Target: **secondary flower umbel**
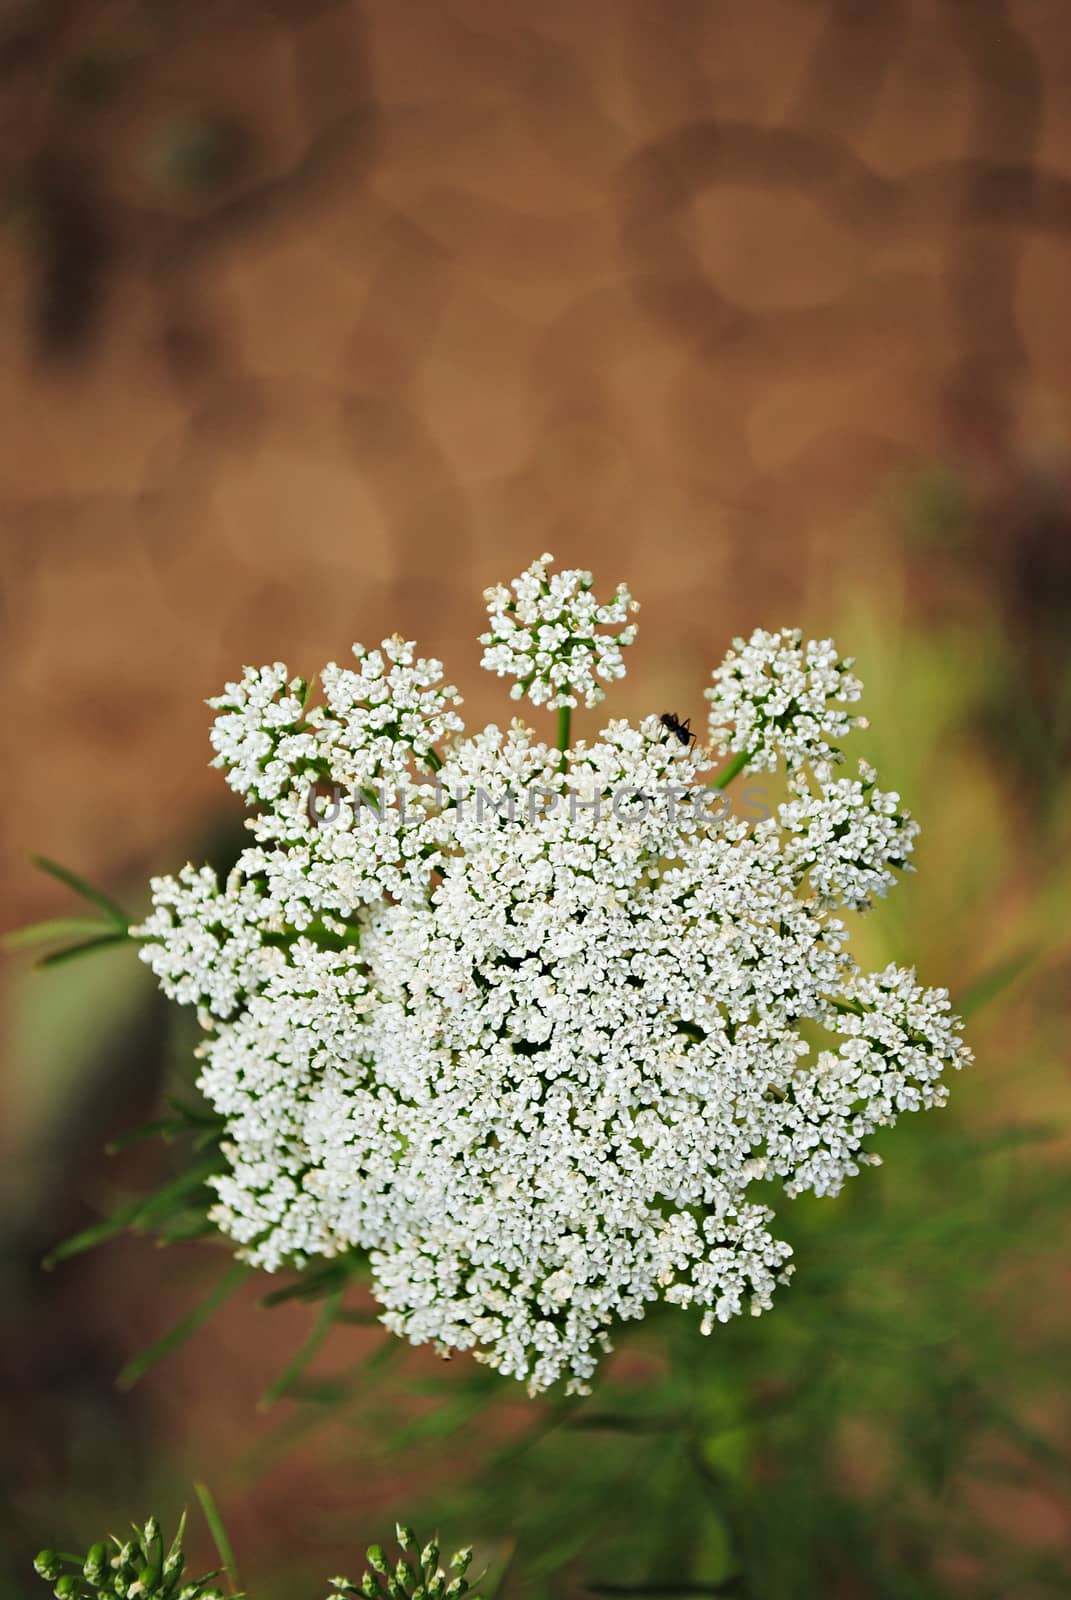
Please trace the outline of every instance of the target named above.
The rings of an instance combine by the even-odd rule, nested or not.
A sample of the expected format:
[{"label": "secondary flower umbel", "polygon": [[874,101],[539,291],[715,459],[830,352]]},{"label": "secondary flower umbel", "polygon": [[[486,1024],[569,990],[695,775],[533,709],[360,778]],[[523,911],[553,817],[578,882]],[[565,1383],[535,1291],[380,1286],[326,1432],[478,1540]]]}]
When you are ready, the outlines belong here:
[{"label": "secondary flower umbel", "polygon": [[[636,625],[621,626],[638,607],[625,586],[620,584],[611,602],[602,605],[593,597],[591,572],[573,569],[547,576],[553,557],[546,553],[508,586],[493,587],[484,592],[492,627],[479,638],[485,649],[481,665],[499,675],[515,678],[510,697],[517,700],[527,697],[535,705],[563,709],[576,707],[580,699],[589,708],[602,701],[606,693],[599,682],[623,678],[625,671],[621,650],[635,641]],[[602,627],[621,627],[617,634],[599,633]]]},{"label": "secondary flower umbel", "polygon": [[[776,1192],[832,1194],[867,1161],[866,1137],[904,1112],[943,1103],[945,1070],[969,1060],[944,990],[922,988],[908,969],[862,974],[849,953],[841,908],[865,909],[907,863],[916,828],[865,765],[858,779],[831,777],[860,687],[832,647],[787,632],[738,641],[711,688],[711,742],[756,770],[787,762],[792,794],[773,817],[750,827],[717,806],[672,801],[719,798],[708,750],[683,746],[658,720],[611,721],[594,741],[553,749],[521,721],[464,735],[439,667],[399,639],[322,673],[322,705],[280,665],[248,672],[219,699],[213,742],[229,782],[255,805],[251,843],[222,887],[206,868],[155,881],[142,952],[171,996],[198,1006],[205,1031],[201,1088],[227,1122],[230,1172],[219,1180],[215,1219],[250,1261],[270,1269],[354,1248],[367,1250],[386,1325],[412,1340],[469,1350],[537,1390],[562,1377],[583,1389],[615,1325],[659,1299],[700,1310],[704,1332],[744,1310],[763,1311],[789,1270],[790,1249],[770,1232]],[[547,556],[506,589],[487,592],[493,623],[483,664],[516,680],[513,693],[560,709],[601,697],[596,678],[621,676],[630,627],[607,644],[595,625],[619,626],[630,599],[597,606],[588,573],[547,574]],[[312,784],[340,795],[325,821],[308,802]],[[825,1048],[800,1038],[803,1021],[825,1030]]]}]

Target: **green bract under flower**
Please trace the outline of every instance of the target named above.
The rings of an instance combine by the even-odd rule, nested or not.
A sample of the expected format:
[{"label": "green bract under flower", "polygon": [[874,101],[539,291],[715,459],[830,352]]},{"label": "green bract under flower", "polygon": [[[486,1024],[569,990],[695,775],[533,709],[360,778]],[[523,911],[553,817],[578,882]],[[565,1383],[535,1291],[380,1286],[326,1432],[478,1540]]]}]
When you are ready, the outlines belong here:
[{"label": "green bract under flower", "polygon": [[[440,667],[397,638],[321,675],[322,704],[281,665],[250,671],[216,702],[215,760],[252,805],[252,843],[222,887],[206,868],[155,881],[143,952],[169,995],[198,1007],[205,1030],[201,1088],[226,1121],[230,1171],[219,1180],[215,1219],[248,1260],[270,1269],[356,1248],[368,1250],[385,1323],[407,1339],[467,1350],[539,1390],[561,1378],[583,1389],[615,1327],[658,1299],[699,1310],[705,1331],[745,1310],[762,1312],[789,1271],[789,1248],[770,1231],[777,1194],[833,1194],[869,1160],[864,1141],[877,1126],[945,1100],[944,1071],[969,1059],[944,990],[921,988],[911,971],[859,972],[839,910],[865,909],[907,863],[916,828],[865,765],[858,779],[831,778],[860,688],[829,642],[808,643],[788,632],[739,643],[713,678],[712,741],[759,769],[787,762],[792,793],[772,817],[750,826],[729,812],[703,747],[690,748],[658,719],[610,722],[596,740],[559,752],[521,722],[464,735]],[[546,574],[546,557],[512,586],[525,639],[504,645],[509,590],[488,591],[494,640],[484,662],[540,704],[592,703],[594,679],[624,670],[594,635],[594,622],[622,620],[591,602],[588,573]],[[549,594],[560,602],[558,633],[541,635]],[[800,1038],[803,1022],[828,1031],[824,1049]]]}]

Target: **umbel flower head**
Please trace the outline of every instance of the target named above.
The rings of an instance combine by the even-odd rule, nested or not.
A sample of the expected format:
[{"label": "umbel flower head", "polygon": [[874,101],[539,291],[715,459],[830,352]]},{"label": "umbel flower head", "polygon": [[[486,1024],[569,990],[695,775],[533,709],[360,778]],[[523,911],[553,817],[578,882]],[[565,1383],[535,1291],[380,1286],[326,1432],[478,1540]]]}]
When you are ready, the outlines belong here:
[{"label": "umbel flower head", "polygon": [[[622,649],[635,641],[636,626],[625,621],[639,607],[622,583],[609,603],[599,603],[592,592],[593,576],[588,570],[566,570],[549,577],[547,570],[554,558],[546,553],[508,586],[494,586],[484,592],[492,627],[479,638],[485,649],[481,665],[501,676],[515,678],[510,697],[560,709],[575,708],[581,700],[589,709],[606,698],[600,682],[622,678],[625,672]],[[622,630],[613,634],[598,631],[608,626]]]},{"label": "umbel flower head", "polygon": [[[596,605],[587,572],[548,575],[545,557],[507,589],[488,591],[492,627],[484,663],[537,703],[563,708],[557,749],[520,720],[465,735],[440,667],[397,638],[321,674],[321,699],[279,665],[248,671],[216,701],[215,759],[252,807],[251,842],[222,886],[206,867],[155,880],[142,952],[170,996],[200,1008],[203,1092],[226,1121],[229,1171],[218,1179],[214,1219],[247,1260],[270,1270],[352,1250],[367,1251],[385,1324],[410,1340],[466,1350],[539,1390],[561,1378],[582,1391],[617,1325],[659,1300],[698,1311],[704,1332],[744,1311],[762,1312],[789,1271],[790,1248],[771,1231],[777,1195],[833,1194],[868,1161],[867,1137],[903,1113],[944,1103],[946,1071],[969,1059],[945,990],[922,987],[909,969],[862,973],[850,953],[843,909],[865,910],[907,864],[916,829],[870,767],[834,779],[860,686],[829,642],[761,632],[734,646],[710,688],[710,743],[736,756],[719,776],[708,752],[657,717],[608,723],[593,741],[569,741],[569,703],[598,699],[597,677],[620,676],[622,633],[608,649],[595,626],[618,626],[631,600]],[[786,763],[790,797],[752,826],[728,809],[723,787],[734,771]]]}]

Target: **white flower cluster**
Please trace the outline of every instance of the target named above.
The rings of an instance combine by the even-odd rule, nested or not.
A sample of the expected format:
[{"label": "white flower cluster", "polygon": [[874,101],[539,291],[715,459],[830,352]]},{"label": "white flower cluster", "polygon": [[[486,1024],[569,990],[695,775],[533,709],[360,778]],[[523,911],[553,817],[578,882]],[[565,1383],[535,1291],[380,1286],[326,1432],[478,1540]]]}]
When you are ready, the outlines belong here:
[{"label": "white flower cluster", "polygon": [[722,665],[713,673],[713,686],[704,692],[710,704],[709,727],[711,743],[722,755],[730,751],[747,755],[745,771],[775,770],[782,757],[790,769],[806,764],[841,760],[837,742],[855,727],[866,726],[862,719],[851,717],[842,706],[859,700],[863,686],[851,672],[852,660],[839,658],[832,640],[804,640],[799,629],[769,633],[759,629],[747,640],[736,638]]},{"label": "white flower cluster", "polygon": [[[793,766],[793,797],[752,828],[720,809],[663,802],[703,783],[709,753],[683,745],[657,718],[613,723],[562,755],[520,722],[463,737],[437,665],[396,640],[349,672],[327,668],[321,708],[277,665],[229,686],[213,741],[234,786],[264,803],[250,823],[255,839],[222,889],[207,870],[155,881],[143,952],[168,994],[202,1008],[202,1090],[226,1120],[229,1172],[219,1180],[216,1219],[250,1261],[270,1269],[349,1251],[367,1251],[385,1324],[409,1340],[469,1351],[539,1390],[561,1378],[582,1390],[618,1321],[639,1318],[654,1300],[698,1308],[705,1331],[746,1309],[761,1312],[789,1271],[790,1249],[771,1232],[775,1192],[832,1194],[867,1161],[866,1137],[904,1112],[943,1103],[945,1070],[969,1060],[944,990],[926,990],[904,969],[863,976],[849,954],[840,908],[865,906],[905,863],[915,829],[864,766],[859,780],[832,782],[826,763],[843,725],[827,700],[859,692],[832,650],[783,633],[739,649],[716,677],[719,712],[736,711],[723,740],[759,765],[780,754]],[[562,655],[526,658],[549,694],[586,693],[602,658],[588,626],[586,668],[570,620]],[[513,585],[524,614],[544,603],[543,562]],[[310,782],[350,789],[323,817],[305,802]],[[578,617],[587,575],[567,585],[556,615]],[[815,1024],[829,1042],[819,1050],[801,1039],[800,1023]],[[389,777],[395,799],[368,798]]]},{"label": "white flower cluster", "polygon": [[454,687],[441,685],[442,664],[415,656],[413,644],[396,635],[371,652],[354,644],[357,671],[330,663],[321,674],[325,703],[306,711],[308,685],[300,678],[290,679],[283,663],[257,669],[246,667],[242,680],[226,684],[223,694],[207,702],[218,712],[210,737],[216,755],[212,764],[225,769],[229,785],[249,800],[275,802],[304,778],[322,776],[353,785],[374,781],[384,770],[396,768],[401,750],[412,756],[425,771],[436,743],[464,726],[449,706],[461,704]]},{"label": "white flower cluster", "polygon": [[[589,571],[571,569],[547,576],[553,557],[546,553],[508,586],[491,587],[484,593],[492,627],[479,638],[485,649],[481,665],[501,676],[516,678],[510,696],[518,700],[527,696],[533,705],[560,709],[576,707],[581,700],[589,709],[606,698],[600,682],[623,678],[625,671],[621,650],[635,640],[636,625],[622,626],[639,607],[622,584],[609,603],[599,604],[592,591],[593,577]],[[621,628],[620,632],[609,634],[597,632],[602,627]]]},{"label": "white flower cluster", "polygon": [[866,910],[895,883],[895,871],[913,871],[909,859],[919,828],[917,823],[897,809],[900,796],[895,792],[882,792],[876,788],[877,771],[861,760],[859,778],[833,780],[828,764],[819,764],[815,772],[819,792],[814,796],[805,778],[795,774],[791,784],[795,798],[781,806],[779,816],[786,833],[786,855],[796,868],[801,870],[824,905]]}]

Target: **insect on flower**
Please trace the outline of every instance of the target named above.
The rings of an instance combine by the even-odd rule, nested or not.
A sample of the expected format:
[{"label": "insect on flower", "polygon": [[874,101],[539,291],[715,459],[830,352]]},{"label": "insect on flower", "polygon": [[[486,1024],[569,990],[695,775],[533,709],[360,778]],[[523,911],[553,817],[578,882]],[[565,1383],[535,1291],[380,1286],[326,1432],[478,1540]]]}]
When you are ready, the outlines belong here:
[{"label": "insect on flower", "polygon": [[690,748],[694,747],[698,736],[690,729],[690,717],[682,723],[675,713],[663,712],[660,716],[659,720],[662,727],[679,740],[681,744]]}]

